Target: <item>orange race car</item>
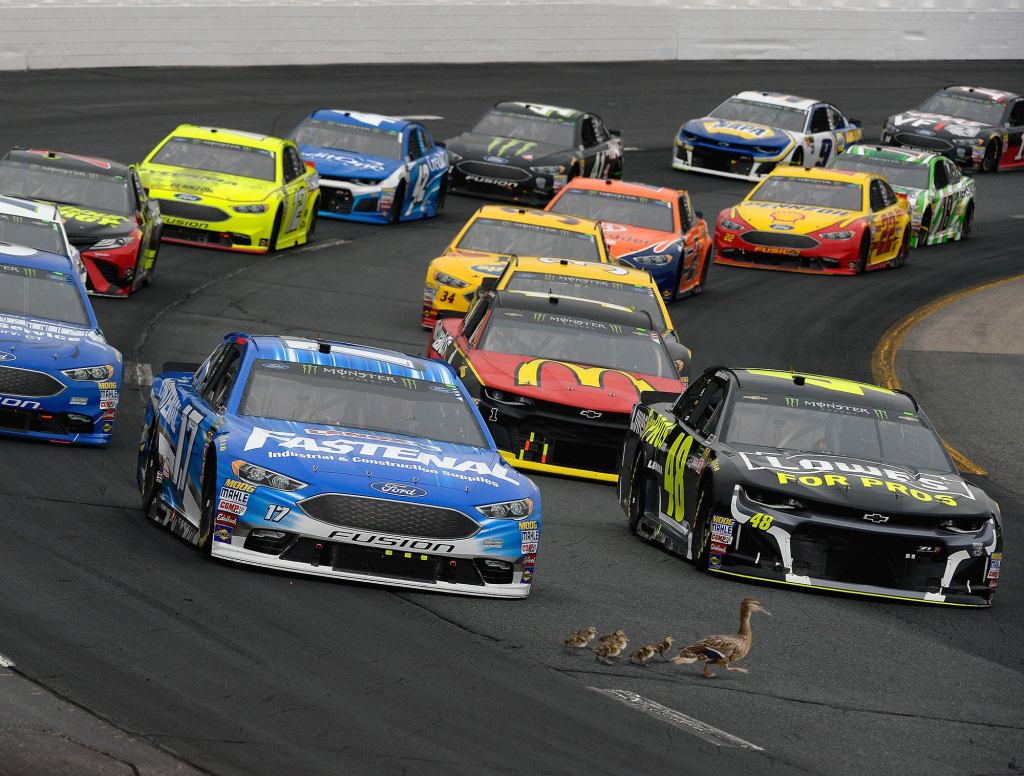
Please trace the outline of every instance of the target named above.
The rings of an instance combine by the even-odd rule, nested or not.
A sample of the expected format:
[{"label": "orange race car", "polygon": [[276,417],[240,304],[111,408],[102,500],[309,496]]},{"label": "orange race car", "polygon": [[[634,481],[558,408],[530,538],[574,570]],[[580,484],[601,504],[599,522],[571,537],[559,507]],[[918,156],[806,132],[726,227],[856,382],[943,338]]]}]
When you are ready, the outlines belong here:
[{"label": "orange race car", "polygon": [[687,191],[613,180],[576,177],[571,180],[545,208],[549,212],[574,215],[600,222],[609,251],[620,264],[649,271],[666,301],[702,293],[711,261],[711,240],[707,224],[693,206]]}]

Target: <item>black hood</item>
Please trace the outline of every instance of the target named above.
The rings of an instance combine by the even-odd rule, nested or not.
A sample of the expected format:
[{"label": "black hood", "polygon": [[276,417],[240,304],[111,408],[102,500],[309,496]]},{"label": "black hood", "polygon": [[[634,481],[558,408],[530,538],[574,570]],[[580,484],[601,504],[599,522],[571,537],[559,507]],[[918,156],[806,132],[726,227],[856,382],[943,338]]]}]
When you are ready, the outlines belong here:
[{"label": "black hood", "polygon": [[132,217],[91,210],[75,206],[59,205],[60,212],[64,220],[64,226],[70,240],[78,244],[83,244],[87,241],[97,241],[117,237],[130,235],[136,227],[136,222]]},{"label": "black hood", "polygon": [[[517,166],[531,166],[551,161],[551,157],[571,157],[572,150],[554,145],[524,140],[489,136],[467,132],[445,142],[448,150],[466,159],[480,160],[496,164],[505,164]],[[563,159],[556,159],[553,163],[557,163]]]},{"label": "black hood", "polygon": [[887,121],[888,128],[897,135],[910,135],[925,138],[935,138],[951,142],[958,140],[969,140],[986,135],[993,128],[983,123],[962,118],[918,111],[908,111],[890,117]]}]

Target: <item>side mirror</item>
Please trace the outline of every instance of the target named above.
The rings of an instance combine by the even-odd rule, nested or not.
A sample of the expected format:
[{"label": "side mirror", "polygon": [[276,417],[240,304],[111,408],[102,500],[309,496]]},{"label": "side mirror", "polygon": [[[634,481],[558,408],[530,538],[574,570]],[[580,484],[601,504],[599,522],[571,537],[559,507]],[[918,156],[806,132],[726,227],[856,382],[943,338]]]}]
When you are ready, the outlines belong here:
[{"label": "side mirror", "polygon": [[500,277],[491,276],[487,276],[482,279],[477,292],[477,297],[482,296],[488,292],[496,290]]},{"label": "side mirror", "polygon": [[676,368],[677,375],[681,378],[689,380],[692,354],[689,348],[677,342],[670,341],[666,341],[665,345],[669,355],[673,362]]},{"label": "side mirror", "polygon": [[612,137],[621,138],[621,134],[622,134],[620,130],[613,129],[609,129],[609,133]]}]

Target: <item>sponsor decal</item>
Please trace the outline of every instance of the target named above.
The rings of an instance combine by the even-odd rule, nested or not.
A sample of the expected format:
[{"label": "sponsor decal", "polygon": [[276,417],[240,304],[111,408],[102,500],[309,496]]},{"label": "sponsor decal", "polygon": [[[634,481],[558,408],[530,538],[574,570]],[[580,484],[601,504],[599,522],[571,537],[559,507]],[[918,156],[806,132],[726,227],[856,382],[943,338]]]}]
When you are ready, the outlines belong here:
[{"label": "sponsor decal", "polygon": [[110,433],[113,428],[113,422],[104,422],[102,426],[103,433]]},{"label": "sponsor decal", "polygon": [[531,583],[535,570],[535,566],[524,566],[521,579],[522,583],[527,584]]},{"label": "sponsor decal", "polygon": [[389,495],[395,495],[409,497],[421,497],[427,495],[427,491],[421,488],[401,483],[389,482],[374,482],[369,486],[374,490]]},{"label": "sponsor decal", "polygon": [[507,262],[503,261],[499,263],[493,264],[475,265],[471,267],[472,271],[479,274],[496,277],[501,275]]},{"label": "sponsor decal", "polygon": [[218,504],[218,510],[224,512],[236,515],[243,515],[246,511],[247,505],[227,500],[220,500]]},{"label": "sponsor decal", "polygon": [[121,216],[93,211],[69,205],[61,204],[58,209],[63,218],[86,223],[95,223],[101,226],[118,226],[128,222],[128,218]]},{"label": "sponsor decal", "polygon": [[714,569],[720,569],[722,564],[721,557],[723,556],[715,554],[710,556],[708,564],[709,568]]},{"label": "sponsor decal", "polygon": [[497,164],[508,164],[508,159],[504,157],[498,156],[486,155],[483,157],[485,161]]},{"label": "sponsor decal", "polygon": [[722,543],[718,540],[712,537],[712,541],[710,545],[710,552],[716,554],[722,555],[728,551],[728,543]]},{"label": "sponsor decal", "polygon": [[455,545],[450,543],[438,543],[427,540],[412,539],[356,530],[345,529],[331,532],[328,538],[350,543],[415,550],[434,553],[442,553],[449,554],[455,552]]},{"label": "sponsor decal", "polygon": [[542,372],[546,366],[547,370],[564,369],[573,377],[579,385],[594,388],[606,388],[605,383],[610,376],[631,385],[638,397],[641,392],[655,390],[652,386],[644,380],[624,371],[599,367],[587,367],[571,363],[540,358],[536,358],[520,364],[516,369],[514,380],[516,385],[538,387],[542,386]]},{"label": "sponsor decal", "polygon": [[12,397],[0,397],[0,406],[18,409],[35,410],[41,409],[41,405],[39,402],[28,400],[24,400]]},{"label": "sponsor decal", "polygon": [[193,194],[181,193],[175,193],[174,196],[175,198],[183,201],[192,202],[200,201],[201,197],[197,195]]},{"label": "sponsor decal", "polygon": [[499,538],[493,538],[489,539],[485,539],[481,542],[483,547],[489,549],[500,549],[503,547],[504,543],[503,539]]},{"label": "sponsor decal", "polygon": [[98,341],[103,341],[101,337],[88,330],[55,324],[42,323],[18,316],[0,314],[0,335],[4,338],[18,339],[30,342],[45,342],[49,340],[54,340],[71,343],[79,343],[86,339],[92,339]]},{"label": "sponsor decal", "polygon": [[231,543],[232,532],[228,526],[216,526],[213,535],[214,541],[224,543]]},{"label": "sponsor decal", "polygon": [[586,409],[585,410],[581,410],[580,415],[586,418],[591,419],[595,419],[601,417],[604,413],[592,410]]},{"label": "sponsor decal", "polygon": [[773,137],[777,134],[773,129],[765,126],[730,120],[715,119],[702,122],[703,130],[710,134],[717,134],[733,136],[743,139],[761,139]]},{"label": "sponsor decal", "polygon": [[230,527],[232,529],[237,526],[237,516],[229,513],[218,512],[215,523],[217,527],[224,526]]},{"label": "sponsor decal", "polygon": [[361,158],[348,154],[324,151],[317,151],[304,153],[302,158],[317,162],[315,161],[320,160],[342,164],[362,170],[381,173],[386,171],[386,167],[383,162]]},{"label": "sponsor decal", "polygon": [[531,542],[527,543],[522,543],[521,548],[521,553],[527,553],[536,552],[538,546],[536,542]]},{"label": "sponsor decal", "polygon": [[279,522],[293,510],[289,507],[275,504],[269,504],[263,519],[266,521],[275,522]]}]

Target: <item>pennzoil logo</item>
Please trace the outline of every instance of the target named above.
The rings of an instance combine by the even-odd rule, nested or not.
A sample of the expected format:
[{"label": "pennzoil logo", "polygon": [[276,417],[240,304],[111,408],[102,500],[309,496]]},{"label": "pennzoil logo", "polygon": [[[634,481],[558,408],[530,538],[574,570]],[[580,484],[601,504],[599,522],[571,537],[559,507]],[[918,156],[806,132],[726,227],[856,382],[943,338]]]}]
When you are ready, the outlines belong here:
[{"label": "pennzoil logo", "polygon": [[579,385],[594,388],[604,388],[608,374],[620,376],[633,386],[638,395],[642,392],[655,390],[648,382],[625,371],[600,367],[587,367],[570,363],[539,358],[521,363],[517,368],[515,374],[515,385],[540,387],[542,383],[542,371],[545,366],[550,370],[556,368],[566,369],[571,373]]}]

